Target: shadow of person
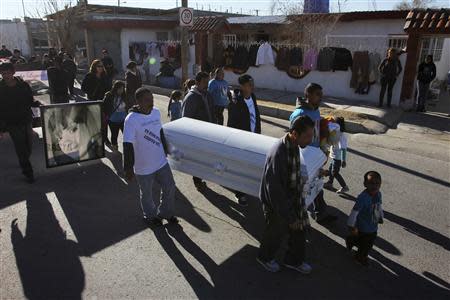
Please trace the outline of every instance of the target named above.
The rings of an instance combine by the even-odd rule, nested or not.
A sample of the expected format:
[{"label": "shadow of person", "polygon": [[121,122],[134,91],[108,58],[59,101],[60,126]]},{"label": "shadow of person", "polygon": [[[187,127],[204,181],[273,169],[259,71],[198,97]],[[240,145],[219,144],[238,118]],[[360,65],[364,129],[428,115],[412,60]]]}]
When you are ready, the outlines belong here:
[{"label": "shadow of person", "polygon": [[[430,242],[438,245],[442,247],[446,250],[450,250],[450,239],[440,233],[426,227],[414,221],[405,218],[393,213],[383,210],[384,218],[403,227],[407,231],[421,238]],[[351,201],[356,201],[356,198],[350,195],[341,196],[341,197]]]},{"label": "shadow of person", "polygon": [[264,228],[264,217],[262,207],[260,200],[254,197],[248,196],[248,207],[242,207],[236,202],[231,200],[225,196],[218,193],[208,187],[206,187],[199,192],[212,204],[230,218],[239,223],[242,228],[256,239],[260,238],[261,228]]},{"label": "shadow of person", "polygon": [[85,274],[79,256],[77,243],[66,238],[66,234],[60,226],[54,212],[51,204],[44,195],[39,197],[30,197],[27,201],[27,221],[25,235],[18,229],[17,219],[11,222],[11,239],[18,269],[22,283],[25,296],[30,299],[81,299],[81,294],[85,285]]},{"label": "shadow of person", "polygon": [[[217,266],[212,259],[185,234],[181,226],[172,226],[175,228],[170,228],[168,227],[167,232],[165,228],[158,228],[153,231],[156,238],[161,245],[161,246],[183,275],[190,285],[199,299],[210,299],[213,294],[213,285],[198,271],[192,266],[175,244],[172,237],[178,241],[184,249],[197,259],[199,263],[203,265],[210,276],[213,277],[214,272],[217,270]],[[170,230],[171,235],[167,234]]]},{"label": "shadow of person", "polygon": [[175,209],[176,215],[182,218],[195,227],[199,230],[206,232],[210,232],[211,228],[207,222],[199,215],[190,201],[184,195],[178,188],[176,188],[175,201]]}]

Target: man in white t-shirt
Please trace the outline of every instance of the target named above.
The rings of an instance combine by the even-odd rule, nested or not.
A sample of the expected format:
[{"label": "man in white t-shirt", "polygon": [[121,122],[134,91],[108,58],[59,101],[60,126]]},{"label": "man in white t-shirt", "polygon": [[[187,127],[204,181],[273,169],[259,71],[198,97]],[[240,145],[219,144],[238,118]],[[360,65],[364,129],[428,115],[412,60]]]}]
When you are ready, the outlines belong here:
[{"label": "man in white t-shirt", "polygon": [[[253,78],[249,75],[246,74],[239,77],[238,81],[240,85],[240,88],[234,91],[233,96],[228,108],[228,127],[230,127],[259,134],[261,133],[261,122],[260,115],[256,99],[256,97],[253,92],[254,86]],[[247,202],[246,195],[236,190],[235,197],[240,205],[247,206]]]},{"label": "man in white t-shirt", "polygon": [[[172,172],[168,163],[166,156],[168,152],[166,145],[162,128],[160,111],[153,106],[153,94],[146,88],[141,88],[136,91],[135,96],[137,105],[132,108],[125,121],[123,137],[124,145],[124,169],[128,182],[136,176],[140,189],[140,201],[144,216],[144,220],[148,225],[157,226],[161,226],[164,218],[170,223],[178,223],[178,219],[173,215],[173,208],[176,188]],[[153,181],[157,181],[161,187],[162,193],[159,206],[156,206],[153,199]]]}]

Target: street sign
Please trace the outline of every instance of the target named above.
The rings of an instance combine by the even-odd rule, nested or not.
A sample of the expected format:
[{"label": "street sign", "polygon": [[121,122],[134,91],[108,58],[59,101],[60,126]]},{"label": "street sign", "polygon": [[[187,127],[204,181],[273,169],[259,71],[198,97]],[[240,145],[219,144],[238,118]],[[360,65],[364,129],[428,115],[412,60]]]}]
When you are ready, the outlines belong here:
[{"label": "street sign", "polygon": [[179,20],[180,26],[185,27],[192,27],[194,22],[193,21],[193,9],[184,7],[181,7],[179,11]]}]

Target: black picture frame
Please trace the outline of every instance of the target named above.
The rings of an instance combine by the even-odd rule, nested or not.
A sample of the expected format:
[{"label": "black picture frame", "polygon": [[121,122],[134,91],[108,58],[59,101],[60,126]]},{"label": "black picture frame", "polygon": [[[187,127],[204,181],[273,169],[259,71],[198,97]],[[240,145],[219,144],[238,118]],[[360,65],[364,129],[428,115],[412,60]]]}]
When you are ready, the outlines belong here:
[{"label": "black picture frame", "polygon": [[[46,166],[48,168],[53,168],[88,161],[100,159],[105,157],[105,143],[102,133],[103,120],[102,111],[102,101],[87,101],[85,102],[67,103],[46,105],[40,107]],[[64,136],[69,136],[68,140],[76,138],[76,142],[60,144]]]}]

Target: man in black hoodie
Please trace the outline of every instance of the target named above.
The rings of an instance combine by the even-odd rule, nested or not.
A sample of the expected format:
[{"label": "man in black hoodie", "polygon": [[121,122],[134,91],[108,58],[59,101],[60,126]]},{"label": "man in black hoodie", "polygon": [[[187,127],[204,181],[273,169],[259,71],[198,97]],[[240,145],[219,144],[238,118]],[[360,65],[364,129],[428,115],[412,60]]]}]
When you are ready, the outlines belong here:
[{"label": "man in black hoodie", "polygon": [[69,88],[68,81],[69,75],[67,71],[63,67],[63,58],[59,56],[55,57],[53,66],[49,67],[47,70],[50,91],[51,101],[52,104],[64,103],[68,103],[68,94]]},{"label": "man in black hoodie", "polygon": [[15,71],[14,65],[9,62],[0,63],[0,73],[2,77],[0,81],[0,133],[8,131],[14,144],[17,156],[23,173],[29,183],[34,183],[33,169],[29,159],[30,159],[32,147],[32,130],[31,126],[32,120],[32,116],[31,107],[36,107],[41,106],[39,102],[34,100],[32,91],[29,85],[19,77],[14,77]]},{"label": "man in black hoodie", "polygon": [[[231,101],[228,107],[229,116],[228,117],[228,127],[230,127],[255,133],[260,134],[261,132],[261,122],[260,115],[255,94],[253,93],[254,85],[253,78],[249,75],[246,74],[239,77],[238,81],[240,85],[240,89],[235,90]],[[246,195],[236,190],[235,197],[239,204],[243,206],[247,206],[247,202]]]},{"label": "man in black hoodie", "polygon": [[436,66],[433,61],[433,55],[427,55],[424,62],[419,65],[417,78],[418,82],[418,101],[417,112],[425,112],[425,106],[431,82],[435,79],[436,75]]},{"label": "man in black hoodie", "polygon": [[[214,110],[214,102],[207,90],[209,81],[209,74],[205,72],[199,72],[196,76],[195,81],[195,85],[191,87],[191,88],[185,97],[182,106],[182,117],[186,117],[216,124],[216,120]],[[197,177],[193,177],[194,184],[198,190],[203,189],[206,185],[202,179]]]},{"label": "man in black hoodie", "polygon": [[281,245],[284,237],[288,234],[288,249],[284,261],[286,267],[305,274],[311,273],[312,269],[310,265],[305,262],[305,232],[309,224],[308,214],[306,210],[303,194],[304,183],[300,171],[300,158],[299,147],[306,148],[312,141],[314,133],[314,122],[307,116],[299,116],[291,123],[289,132],[274,145],[267,155],[261,186],[260,195],[266,219],[266,224],[257,260],[265,269],[271,272],[278,272],[280,268],[279,264],[275,260],[275,256]]}]

